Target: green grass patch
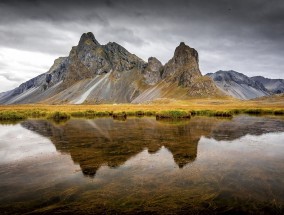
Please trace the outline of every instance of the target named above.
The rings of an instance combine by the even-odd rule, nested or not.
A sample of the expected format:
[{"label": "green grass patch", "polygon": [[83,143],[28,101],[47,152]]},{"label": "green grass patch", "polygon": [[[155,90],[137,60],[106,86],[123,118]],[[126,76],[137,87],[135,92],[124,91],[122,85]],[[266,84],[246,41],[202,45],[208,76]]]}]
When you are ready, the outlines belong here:
[{"label": "green grass patch", "polygon": [[71,116],[69,116],[71,115],[64,112],[55,111],[57,112],[53,112],[49,114],[47,118],[50,119],[57,121],[67,120],[70,119]]},{"label": "green grass patch", "polygon": [[37,118],[46,117],[47,115],[47,111],[43,110],[28,110],[30,111],[25,111],[24,115],[25,114],[29,117],[33,118]]},{"label": "green grass patch", "polygon": [[0,120],[22,120],[27,118],[27,115],[20,112],[14,111],[4,111],[0,112]]},{"label": "green grass patch", "polygon": [[176,119],[187,118],[191,118],[191,116],[190,112],[182,111],[178,110],[174,110],[172,111],[164,111],[160,112],[157,114],[156,115],[156,119]]},{"label": "green grass patch", "polygon": [[144,114],[145,112],[145,116],[156,116],[157,112],[156,114],[156,111],[145,111]]},{"label": "green grass patch", "polygon": [[0,125],[15,125],[23,121],[25,119],[19,119],[15,120],[0,120]]},{"label": "green grass patch", "polygon": [[245,109],[243,112],[243,113],[257,115],[263,114],[263,110],[261,109]]},{"label": "green grass patch", "polygon": [[274,113],[276,115],[284,115],[284,110],[275,110]]},{"label": "green grass patch", "polygon": [[129,111],[123,112],[128,116],[134,116],[141,117],[146,115],[147,114],[143,111],[139,110],[137,111]]},{"label": "green grass patch", "polygon": [[116,112],[112,114],[113,119],[125,121],[127,119],[127,115],[126,112]]},{"label": "green grass patch", "polygon": [[200,116],[206,116],[221,117],[231,117],[233,116],[233,112],[231,111],[223,111],[207,110],[194,110],[196,111],[192,111],[191,113],[194,117],[195,115]]},{"label": "green grass patch", "polygon": [[275,114],[275,111],[271,109],[261,109],[257,108],[255,109],[251,108],[253,109],[244,109],[242,112],[242,113],[254,115],[271,115]]},{"label": "green grass patch", "polygon": [[85,110],[87,111],[78,111],[72,112],[69,114],[73,117],[77,117],[90,118],[99,117],[108,116],[112,115],[112,112],[106,111],[101,111],[97,112],[99,111],[89,110]]},{"label": "green grass patch", "polygon": [[140,111],[135,111],[135,116],[136,116],[140,117],[145,115],[145,113],[144,112],[139,110]]}]

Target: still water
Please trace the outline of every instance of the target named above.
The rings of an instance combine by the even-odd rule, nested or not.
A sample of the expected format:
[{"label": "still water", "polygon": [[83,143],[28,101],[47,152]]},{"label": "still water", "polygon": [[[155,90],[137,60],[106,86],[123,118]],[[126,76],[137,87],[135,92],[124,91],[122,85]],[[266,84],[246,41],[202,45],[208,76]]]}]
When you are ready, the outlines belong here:
[{"label": "still water", "polygon": [[187,121],[158,121],[154,118],[130,118],[125,121],[120,121],[109,118],[87,119],[74,119],[59,125],[46,120],[28,120],[13,125],[1,124],[0,130],[0,214],[39,214],[43,213],[80,214],[122,214],[212,214],[216,213],[231,214],[284,214],[284,119],[275,117],[238,116],[230,119],[195,117]]}]

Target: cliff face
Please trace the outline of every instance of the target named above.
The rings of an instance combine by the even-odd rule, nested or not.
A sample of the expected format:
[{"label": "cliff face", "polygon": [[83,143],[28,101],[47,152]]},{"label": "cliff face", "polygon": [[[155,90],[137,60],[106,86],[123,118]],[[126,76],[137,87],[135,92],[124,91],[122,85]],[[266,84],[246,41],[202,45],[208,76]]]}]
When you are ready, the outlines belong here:
[{"label": "cliff face", "polygon": [[62,57],[56,60],[49,71],[30,80],[22,84],[16,89],[0,94],[0,104],[35,103],[45,103],[56,104],[67,103],[71,104],[92,103],[118,103],[143,102],[159,98],[168,98],[187,99],[193,96],[219,96],[223,94],[216,87],[211,79],[207,77],[203,77],[200,72],[198,62],[198,54],[196,50],[182,43],[176,49],[173,57],[164,67],[158,59],[152,57],[146,62],[128,51],[117,43],[112,42],[102,45],[96,40],[93,34],[90,32],[82,35],[77,46],[72,47],[68,57]]},{"label": "cliff face", "polygon": [[162,74],[162,78],[167,80],[169,81],[176,82],[180,86],[187,87],[198,78],[202,76],[200,70],[199,72],[198,58],[198,54],[196,50],[186,45],[182,42],[175,50],[173,58],[168,61],[169,62],[165,64],[164,70]]},{"label": "cliff face", "polygon": [[188,95],[197,97],[210,96],[221,96],[222,94],[216,87],[212,80],[206,77],[203,77],[199,69],[199,63],[198,52],[194,49],[186,45],[182,42],[176,49],[173,58],[165,65],[164,70],[162,76],[166,81],[170,82],[175,83],[179,86],[187,88],[188,92]]},{"label": "cliff face", "polygon": [[145,78],[145,82],[150,85],[154,85],[160,81],[161,81],[161,74],[163,70],[163,66],[161,62],[157,59],[154,57],[150,57],[147,64],[143,70],[143,74]]},{"label": "cliff face", "polygon": [[150,87],[144,91],[131,102],[134,103],[138,103],[156,99],[160,98],[164,98],[187,99],[194,97],[215,97],[226,96],[215,85],[211,78],[202,75],[199,69],[199,63],[198,52],[194,49],[186,45],[182,42],[175,50],[173,58],[168,61],[163,68],[159,66],[161,76],[160,80],[154,86]]}]

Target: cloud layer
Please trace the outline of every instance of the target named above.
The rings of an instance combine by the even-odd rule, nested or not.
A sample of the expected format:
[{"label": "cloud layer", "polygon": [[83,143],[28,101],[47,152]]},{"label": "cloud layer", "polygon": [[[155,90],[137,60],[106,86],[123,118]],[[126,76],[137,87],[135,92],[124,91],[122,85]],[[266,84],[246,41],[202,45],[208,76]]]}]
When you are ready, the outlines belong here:
[{"label": "cloud layer", "polygon": [[[214,1],[210,0],[165,1],[143,0],[137,1],[125,0],[101,1],[25,0],[19,1],[13,0],[5,1],[1,0],[0,8],[0,91],[11,89],[23,81],[47,71],[52,64],[54,59],[60,56],[67,56],[72,46],[77,44],[82,33],[92,31],[99,42],[103,44],[112,41],[119,43],[131,52],[145,60],[153,55],[165,63],[172,57],[175,47],[182,41],[198,50],[200,57],[200,66],[203,74],[220,70],[236,70],[249,76],[260,75],[273,78],[284,78],[284,67],[283,63],[284,49],[284,2],[280,0],[267,1],[263,0],[218,0]],[[26,53],[28,57],[21,56]]]}]

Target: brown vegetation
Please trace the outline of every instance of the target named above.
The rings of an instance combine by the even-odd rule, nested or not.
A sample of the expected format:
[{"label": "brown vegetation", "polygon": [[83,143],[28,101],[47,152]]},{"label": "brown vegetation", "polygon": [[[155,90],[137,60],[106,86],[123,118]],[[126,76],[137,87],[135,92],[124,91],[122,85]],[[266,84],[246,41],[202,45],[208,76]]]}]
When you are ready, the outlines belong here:
[{"label": "brown vegetation", "polygon": [[73,117],[84,117],[91,118],[101,116],[120,116],[122,113],[126,116],[155,116],[165,112],[173,111],[176,113],[180,112],[179,114],[184,112],[189,113],[192,115],[201,115],[214,116],[229,117],[236,114],[271,114],[280,115],[284,114],[284,97],[280,97],[276,100],[266,99],[259,100],[243,101],[232,99],[195,99],[182,101],[165,99],[157,100],[147,104],[111,104],[89,105],[51,105],[37,104],[15,105],[0,106],[0,120],[16,119],[35,118],[41,117],[48,118],[57,112]]}]

